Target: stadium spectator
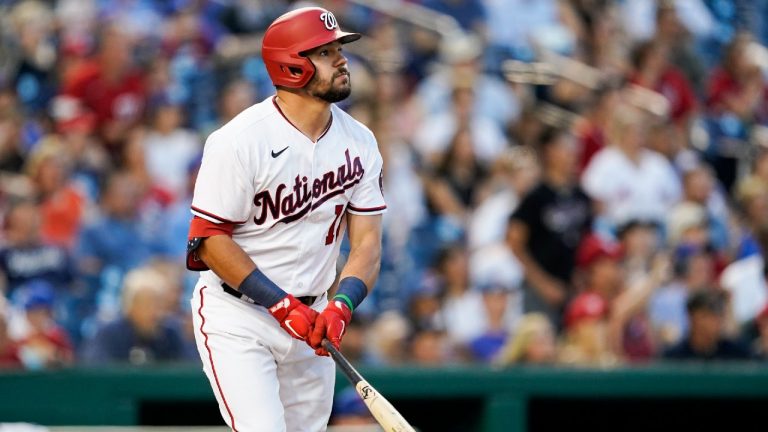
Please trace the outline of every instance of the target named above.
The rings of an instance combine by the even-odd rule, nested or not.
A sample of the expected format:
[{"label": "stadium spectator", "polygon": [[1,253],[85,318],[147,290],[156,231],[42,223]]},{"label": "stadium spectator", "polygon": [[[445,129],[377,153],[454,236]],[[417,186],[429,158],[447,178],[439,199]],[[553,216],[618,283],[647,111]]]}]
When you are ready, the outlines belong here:
[{"label": "stadium spectator", "polygon": [[45,111],[46,106],[57,90],[55,85],[57,60],[58,54],[55,44],[55,34],[56,22],[50,6],[44,2],[36,1],[23,1],[15,4],[10,10],[5,12],[15,38],[15,44],[11,44],[15,52],[9,56],[15,65],[11,80],[25,111],[29,113],[41,113]]},{"label": "stadium spectator", "polygon": [[45,244],[41,238],[41,220],[40,207],[29,201],[23,201],[12,205],[8,210],[4,224],[4,232],[5,244],[0,250],[0,281],[5,287],[4,291],[6,296],[11,299],[16,299],[16,291],[25,284],[33,280],[43,280],[51,284],[60,300],[62,296],[68,292],[75,275],[73,259],[63,247]]},{"label": "stadium spectator", "polygon": [[176,199],[187,196],[187,174],[190,163],[197,159],[202,150],[202,144],[196,134],[182,127],[184,120],[182,106],[169,95],[161,95],[150,101],[149,112],[151,128],[141,139],[147,171],[153,183],[159,187],[167,191]]},{"label": "stadium spectator", "polygon": [[71,365],[74,361],[74,351],[67,332],[53,320],[54,296],[54,290],[50,283],[40,280],[33,280],[21,288],[24,303],[23,305],[25,313],[24,318],[26,328],[18,343],[18,354],[25,368],[31,370],[47,369]]},{"label": "stadium spectator", "polygon": [[630,80],[633,83],[645,88],[656,91],[666,97],[670,105],[670,118],[683,131],[687,131],[696,109],[697,102],[691,85],[683,73],[669,62],[670,53],[668,44],[658,41],[649,41],[641,43],[635,47],[632,56],[632,62],[635,70]]},{"label": "stadium spectator", "polygon": [[158,253],[157,239],[148,238],[140,223],[138,211],[141,195],[135,180],[131,175],[124,172],[116,172],[108,180],[101,198],[99,218],[87,223],[82,229],[77,250],[78,268],[86,276],[97,277],[105,268],[113,267],[125,272],[142,264]]},{"label": "stadium spectator", "polygon": [[409,359],[415,365],[432,367],[443,366],[447,364],[451,361],[453,356],[447,336],[444,330],[437,328],[422,328],[415,331],[409,338]]},{"label": "stadium spectator", "polygon": [[468,223],[467,234],[468,248],[472,251],[505,243],[506,231],[509,218],[522,199],[537,183],[539,179],[539,167],[534,153],[526,148],[519,146],[505,150],[491,166],[487,180],[480,188],[477,194],[479,198]]},{"label": "stadium spectator", "polygon": [[577,158],[574,139],[566,130],[552,128],[542,134],[539,143],[539,153],[542,163],[542,181],[526,195],[510,219],[507,240],[515,256],[523,266],[525,276],[524,295],[524,312],[545,312],[555,324],[560,321],[559,312],[569,294],[575,251],[592,222],[591,203],[576,182]]},{"label": "stadium spectator", "polygon": [[679,202],[670,212],[666,223],[667,231],[667,237],[670,247],[675,248],[679,246],[685,246],[702,247],[711,245],[706,208],[698,203],[688,202]]},{"label": "stadium spectator", "polygon": [[482,363],[489,363],[498,353],[511,333],[513,326],[509,325],[509,316],[513,314],[510,310],[511,288],[502,283],[494,283],[490,282],[478,287],[482,294],[482,303],[484,307],[479,316],[483,317],[486,324],[481,334],[469,341],[468,347],[473,359]]},{"label": "stadium spectator", "polygon": [[73,183],[69,171],[68,149],[55,139],[43,140],[27,158],[26,169],[27,173],[34,183],[36,190],[37,199],[40,204],[41,225],[40,227],[42,239],[49,244],[63,247],[71,250],[74,246],[86,208],[86,202],[81,193]]},{"label": "stadium spectator", "polygon": [[194,337],[194,331],[192,319],[192,311],[188,300],[194,287],[185,280],[186,271],[180,261],[156,259],[143,268],[148,268],[163,277],[156,281],[156,285],[161,286],[164,294],[162,303],[165,308],[163,315],[169,326],[174,326],[180,331],[183,345],[183,352],[182,356],[186,359],[197,361],[199,357]]},{"label": "stadium spectator", "polygon": [[494,360],[494,364],[501,366],[520,364],[537,364],[544,365],[554,363],[557,359],[557,345],[555,331],[547,316],[533,312],[522,317],[515,330],[513,337],[509,338]]},{"label": "stadium spectator", "polygon": [[391,366],[403,364],[408,358],[407,339],[411,331],[412,327],[407,319],[399,313],[394,311],[385,311],[378,316],[372,323],[368,330],[368,362],[371,364],[386,365]]},{"label": "stadium spectator", "polygon": [[80,65],[67,76],[68,81],[62,83],[62,93],[82,101],[85,107],[96,114],[97,128],[104,143],[115,161],[119,161],[121,150],[131,130],[141,121],[146,105],[147,92],[145,74],[136,67],[133,56],[136,41],[126,33],[126,29],[114,24],[103,27],[98,39],[98,52],[92,60]]},{"label": "stadium spectator", "polygon": [[165,278],[162,274],[150,268],[139,268],[127,274],[124,281],[122,296],[123,316],[100,327],[93,338],[86,342],[83,351],[83,360],[91,364],[124,363],[140,365],[183,360],[185,352],[182,334],[176,323],[168,319],[167,300],[164,286],[157,283]]},{"label": "stadium spectator", "polygon": [[581,179],[584,190],[597,204],[600,209],[599,214],[614,229],[634,218],[640,218],[656,222],[663,226],[668,210],[680,199],[680,182],[669,161],[657,153],[645,148],[646,140],[646,125],[643,118],[639,112],[624,105],[615,111],[608,134],[611,145],[598,152],[584,171]]},{"label": "stadium spectator", "polygon": [[[9,106],[0,108],[0,142],[0,171],[14,173],[18,173],[22,170],[24,163],[24,142],[23,131],[24,121],[22,115],[14,104]],[[15,104],[15,97],[13,101]]]},{"label": "stadium spectator", "polygon": [[620,264],[622,253],[619,245],[610,243],[593,234],[585,238],[577,252],[577,264],[583,273],[584,291],[572,300],[565,312],[565,333],[566,343],[563,353],[563,358],[575,363],[598,364],[620,360],[639,361],[650,359],[654,352],[652,334],[644,312],[648,298],[665,281],[668,263],[665,257],[657,257],[646,274],[633,280],[626,280]]},{"label": "stadium spectator", "polygon": [[696,53],[697,47],[691,33],[682,22],[674,3],[669,1],[660,1],[657,7],[656,14],[656,32],[653,39],[669,46],[670,52],[669,61],[683,72],[692,85],[694,90],[700,93],[704,87],[704,83],[706,76],[703,61]]},{"label": "stadium spectator", "polygon": [[610,120],[619,102],[620,93],[618,85],[607,83],[594,92],[584,114],[583,120],[579,122],[575,125],[574,132],[579,140],[579,171],[581,174],[589,164],[595,154],[607,145],[606,131]]},{"label": "stadium spectator", "polygon": [[424,328],[441,328],[445,326],[444,318],[441,312],[441,300],[445,287],[437,275],[428,272],[424,275],[416,288],[409,298],[408,305],[408,317],[413,327],[417,329]]},{"label": "stadium spectator", "polygon": [[469,83],[455,83],[452,93],[450,107],[446,110],[426,116],[414,136],[414,146],[425,160],[432,165],[439,165],[444,156],[455,143],[456,138],[462,132],[467,133],[475,158],[485,166],[497,158],[506,146],[506,140],[499,125],[490,118],[484,117],[474,110],[475,97],[474,90]]},{"label": "stadium spectator", "polygon": [[470,278],[467,251],[459,245],[452,245],[441,250],[436,261],[436,266],[438,277],[437,281],[441,286],[441,292],[442,302],[436,306],[440,309],[441,322],[445,327],[450,341],[454,344],[462,345],[481,333],[483,328],[482,315],[482,306],[479,293],[470,287]]},{"label": "stadium spectator", "polygon": [[443,41],[440,50],[441,66],[421,81],[416,89],[415,96],[426,116],[445,111],[451,105],[450,101],[457,82],[472,88],[474,94],[472,111],[478,116],[491,119],[501,128],[505,128],[508,122],[514,121],[518,117],[520,109],[518,98],[508,85],[495,76],[482,72],[481,58],[482,44],[477,36],[469,35]]},{"label": "stadium spectator", "polygon": [[660,251],[662,245],[658,225],[652,222],[640,219],[633,219],[619,227],[616,234],[617,240],[619,241],[623,256],[622,261],[626,281],[635,281],[645,276],[646,272],[651,265],[653,257]]},{"label": "stadium spectator", "polygon": [[648,311],[648,303],[653,294],[662,286],[669,281],[672,275],[672,265],[669,257],[664,253],[657,253],[651,261],[647,273],[643,276],[633,280],[625,280],[623,289],[611,304],[611,324],[609,336],[615,352],[621,353],[622,358],[630,362],[647,362],[659,353]]},{"label": "stadium spectator", "polygon": [[463,230],[463,223],[468,218],[470,210],[475,203],[478,187],[485,177],[485,170],[477,158],[473,146],[473,137],[467,129],[459,129],[453,138],[447,151],[440,159],[430,179],[426,180],[426,185],[425,189],[430,207],[437,217],[443,222],[456,225],[456,230]]},{"label": "stadium spectator", "polygon": [[650,300],[648,311],[656,339],[664,348],[677,344],[688,331],[689,325],[686,303],[687,299],[696,293],[712,290],[716,282],[715,273],[715,261],[713,253],[705,247],[695,245],[679,246],[673,256],[673,279],[655,292]]},{"label": "stadium spectator", "polygon": [[712,143],[709,156],[718,178],[725,188],[730,191],[737,179],[737,173],[739,153],[744,147],[749,134],[749,127],[753,122],[764,123],[768,121],[768,104],[766,104],[766,85],[761,71],[749,49],[753,41],[749,35],[739,34],[733,38],[724,51],[721,66],[713,72],[708,84],[706,100],[711,132],[710,132]]},{"label": "stadium spectator", "polygon": [[97,200],[101,182],[111,168],[108,154],[95,135],[96,119],[94,114],[85,108],[79,100],[68,96],[57,96],[51,103],[51,116],[54,122],[54,131],[42,139],[38,146],[44,146],[48,143],[53,143],[63,148],[62,153],[66,155],[70,175],[73,185],[77,187],[83,199],[87,200],[88,206]]},{"label": "stadium spectator", "polygon": [[231,120],[239,113],[253,104],[256,100],[255,90],[251,84],[243,80],[235,80],[225,86],[222,93],[219,103],[219,125],[223,125]]},{"label": "stadium spectator", "polygon": [[[677,213],[685,213],[692,203],[704,209],[704,219],[703,223],[706,231],[707,243],[718,251],[724,252],[729,246],[729,237],[728,226],[731,215],[724,196],[717,188],[715,175],[707,165],[700,165],[685,172],[683,176],[683,195],[681,201],[672,208],[669,216],[670,220],[680,219],[683,215]],[[670,238],[670,242],[674,245],[675,241]]]},{"label": "stadium spectator", "polygon": [[623,281],[620,263],[621,251],[617,245],[606,242],[592,233],[582,241],[577,251],[576,262],[583,275],[584,291],[575,296],[569,303],[564,313],[564,343],[561,360],[567,363],[582,364],[603,364],[617,361],[619,353],[612,351],[609,339],[611,311],[610,306],[621,290]]},{"label": "stadium spectator", "polygon": [[745,360],[750,358],[750,351],[739,342],[724,337],[726,306],[726,300],[721,292],[709,290],[699,292],[694,293],[688,298],[686,306],[690,323],[690,328],[687,336],[676,345],[665,351],[664,355],[666,359],[678,361],[692,360],[705,361],[720,361]]},{"label": "stadium spectator", "polygon": [[768,220],[765,216],[768,212],[768,184],[759,179],[752,177],[746,179],[739,184],[735,196],[736,202],[740,211],[741,222],[738,226],[737,238],[734,242],[736,250],[732,261],[737,261],[752,257],[764,261],[766,260],[768,248]]},{"label": "stadium spectator", "polygon": [[736,198],[742,222],[738,227],[733,255],[720,276],[720,285],[730,293],[733,306],[734,317],[738,323],[745,324],[754,318],[768,300],[768,291],[765,278],[766,260],[766,250],[768,250],[768,218],[764,215],[768,214],[768,184],[755,177],[748,177],[737,185]]},{"label": "stadium spectator", "polygon": [[[469,265],[474,296],[478,300],[474,305],[468,304],[465,312],[479,317],[474,324],[476,333],[467,344],[473,358],[485,362],[489,362],[514,331],[522,315],[522,268],[505,245],[499,244],[481,249],[472,253]],[[478,309],[473,312],[470,306],[474,306]],[[457,315],[460,310],[453,310]]]}]

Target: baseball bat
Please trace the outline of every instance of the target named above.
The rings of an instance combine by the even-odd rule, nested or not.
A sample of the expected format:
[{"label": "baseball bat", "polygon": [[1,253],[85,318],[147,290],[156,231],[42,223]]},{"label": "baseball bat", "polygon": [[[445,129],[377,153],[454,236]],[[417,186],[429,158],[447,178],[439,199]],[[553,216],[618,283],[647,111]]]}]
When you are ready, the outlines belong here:
[{"label": "baseball bat", "polygon": [[323,347],[327,350],[334,361],[351,383],[354,385],[357,392],[366,405],[373,416],[386,432],[416,432],[414,428],[408,423],[389,401],[384,398],[374,387],[369,384],[340,352],[326,339],[322,343]]}]

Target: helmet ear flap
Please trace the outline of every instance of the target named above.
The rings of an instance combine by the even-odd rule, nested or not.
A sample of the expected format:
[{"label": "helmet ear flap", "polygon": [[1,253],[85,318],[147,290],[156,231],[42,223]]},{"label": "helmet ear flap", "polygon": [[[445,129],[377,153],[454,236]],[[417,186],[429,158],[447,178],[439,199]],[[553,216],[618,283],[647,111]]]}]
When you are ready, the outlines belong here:
[{"label": "helmet ear flap", "polygon": [[299,76],[303,74],[304,72],[301,68],[282,65],[281,70],[286,73]]}]

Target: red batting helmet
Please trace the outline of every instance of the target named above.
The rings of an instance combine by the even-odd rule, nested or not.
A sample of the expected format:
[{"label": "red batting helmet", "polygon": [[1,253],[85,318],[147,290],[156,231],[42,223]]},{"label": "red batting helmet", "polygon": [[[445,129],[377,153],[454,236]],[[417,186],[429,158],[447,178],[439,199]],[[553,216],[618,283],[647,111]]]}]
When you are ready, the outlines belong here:
[{"label": "red batting helmet", "polygon": [[[262,42],[262,56],[268,73],[274,85],[278,85],[293,88],[301,88],[309,81],[315,72],[315,68],[311,61],[302,55],[306,51],[337,40],[343,44],[355,41],[362,36],[358,33],[350,33],[341,31],[333,14],[325,9],[314,7],[306,7],[289,12],[276,19],[267,29]],[[301,74],[294,74],[298,70]]]}]

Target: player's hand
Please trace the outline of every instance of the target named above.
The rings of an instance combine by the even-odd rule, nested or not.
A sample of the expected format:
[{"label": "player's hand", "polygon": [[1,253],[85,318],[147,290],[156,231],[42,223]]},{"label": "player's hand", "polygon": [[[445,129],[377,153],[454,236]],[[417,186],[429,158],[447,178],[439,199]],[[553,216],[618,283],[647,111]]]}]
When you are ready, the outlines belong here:
[{"label": "player's hand", "polygon": [[323,339],[328,339],[335,348],[340,349],[341,340],[351,319],[352,313],[347,304],[339,300],[331,300],[328,304],[323,312],[319,314],[314,324],[314,328],[309,341],[309,345],[315,349],[315,353],[320,356],[328,356],[327,350],[322,347],[322,343]]},{"label": "player's hand", "polygon": [[318,314],[317,312],[299,301],[293,296],[289,294],[277,303],[268,309],[275,319],[279,322],[281,327],[290,335],[294,338],[307,341],[311,333]]}]

